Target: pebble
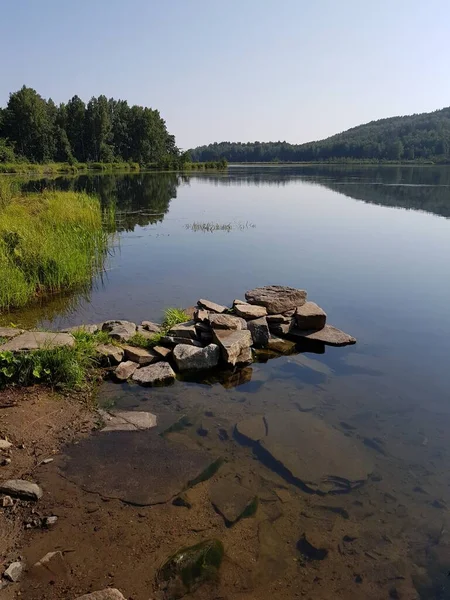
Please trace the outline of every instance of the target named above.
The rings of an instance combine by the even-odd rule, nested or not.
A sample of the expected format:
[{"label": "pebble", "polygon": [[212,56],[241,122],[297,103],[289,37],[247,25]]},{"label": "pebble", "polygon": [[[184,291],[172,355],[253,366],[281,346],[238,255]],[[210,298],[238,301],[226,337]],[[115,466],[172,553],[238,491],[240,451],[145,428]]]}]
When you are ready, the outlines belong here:
[{"label": "pebble", "polygon": [[48,458],[43,460],[42,460],[41,464],[44,464],[45,465],[50,463],[54,461],[54,459],[52,458]]},{"label": "pebble", "polygon": [[9,466],[7,465],[11,464],[11,458],[5,458],[1,461],[1,465],[4,466]]},{"label": "pebble", "polygon": [[23,572],[24,568],[24,564],[18,561],[10,564],[4,573],[3,576],[7,579],[12,582],[17,582],[20,578]]},{"label": "pebble", "polygon": [[0,450],[7,450],[11,448],[12,446],[12,444],[8,441],[5,439],[0,439]]},{"label": "pebble", "polygon": [[47,527],[55,525],[58,520],[58,517],[53,515],[53,516],[44,517],[43,522],[44,526],[48,526]]},{"label": "pebble", "polygon": [[13,499],[9,496],[4,496],[2,499],[2,506],[3,508],[8,507],[10,507],[14,505],[14,503]]}]

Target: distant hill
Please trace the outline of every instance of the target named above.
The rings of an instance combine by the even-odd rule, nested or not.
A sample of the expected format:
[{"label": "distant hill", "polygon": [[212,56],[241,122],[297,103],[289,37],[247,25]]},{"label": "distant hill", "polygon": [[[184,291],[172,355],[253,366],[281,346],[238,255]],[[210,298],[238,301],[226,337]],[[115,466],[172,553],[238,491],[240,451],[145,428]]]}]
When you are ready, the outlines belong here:
[{"label": "distant hill", "polygon": [[347,160],[370,161],[395,161],[410,160],[442,162],[450,162],[450,107],[432,112],[382,119],[358,126],[325,139],[298,145],[282,142],[221,142],[198,147],[189,151],[193,161],[214,161],[224,158],[230,162],[299,162],[322,161],[338,162]]}]

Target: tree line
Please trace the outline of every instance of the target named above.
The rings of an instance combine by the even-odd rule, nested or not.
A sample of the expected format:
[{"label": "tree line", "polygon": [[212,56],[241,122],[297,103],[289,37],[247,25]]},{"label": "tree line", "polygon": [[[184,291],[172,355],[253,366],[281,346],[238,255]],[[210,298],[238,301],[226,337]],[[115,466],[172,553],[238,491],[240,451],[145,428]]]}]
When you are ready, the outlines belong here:
[{"label": "tree line", "polygon": [[189,151],[194,161],[216,161],[224,158],[230,162],[314,162],[318,161],[331,162],[362,161],[372,162],[413,160],[418,161],[450,162],[450,108],[445,108],[434,112],[382,119],[358,126],[320,141],[316,141],[298,145],[285,142],[221,142],[198,147]]},{"label": "tree line", "polygon": [[0,108],[0,163],[24,160],[36,163],[65,162],[71,164],[93,162],[110,163],[119,161],[140,163],[140,165],[177,166],[189,160],[188,155],[180,152],[176,145],[174,136],[170,134],[158,110],[135,105],[131,106],[124,100],[109,99],[102,95],[91,98],[87,104],[76,95],[67,102],[56,105],[52,99],[45,100],[34,89],[25,86],[10,95],[6,108]]}]

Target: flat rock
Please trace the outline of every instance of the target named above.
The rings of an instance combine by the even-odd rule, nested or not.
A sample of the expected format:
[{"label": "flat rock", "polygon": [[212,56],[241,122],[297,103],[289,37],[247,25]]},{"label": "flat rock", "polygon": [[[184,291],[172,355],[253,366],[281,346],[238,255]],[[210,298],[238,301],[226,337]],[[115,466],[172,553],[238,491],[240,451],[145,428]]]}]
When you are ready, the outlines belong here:
[{"label": "flat rock", "polygon": [[243,348],[237,358],[236,363],[237,364],[248,364],[252,362],[253,362],[253,357],[252,350],[249,346],[248,348]]},{"label": "flat rock", "polygon": [[206,370],[217,366],[220,356],[220,350],[218,346],[214,344],[210,344],[204,348],[198,348],[188,345],[178,344],[173,351],[173,356],[177,366],[180,371],[197,370]]},{"label": "flat rock", "polygon": [[295,412],[274,413],[253,417],[240,422],[236,426],[236,433],[252,444],[257,455],[263,460],[269,458],[276,467],[277,471],[289,481],[309,491],[321,494],[330,493],[347,492],[361,485],[368,478],[374,467],[372,460],[363,447],[309,413]]},{"label": "flat rock", "polygon": [[[195,311],[194,316],[194,318],[196,322],[207,322],[209,319],[209,313],[206,309],[200,308],[199,308]],[[214,314],[218,314],[216,313],[211,313]]]},{"label": "flat rock", "polygon": [[119,590],[115,588],[107,588],[100,591],[93,592],[82,596],[77,597],[75,600],[126,600],[125,598]]},{"label": "flat rock", "polygon": [[163,358],[167,358],[172,352],[172,350],[163,346],[159,346],[158,344],[158,346],[154,346],[152,350],[157,354]]},{"label": "flat rock", "polygon": [[300,306],[306,302],[307,295],[306,291],[284,286],[271,285],[258,288],[248,291],[245,295],[246,299],[250,304],[254,304],[266,307],[269,314],[280,314]]},{"label": "flat rock", "polygon": [[292,320],[292,315],[284,314],[276,314],[272,315],[267,315],[267,320],[269,324],[279,323],[290,324],[291,324]]},{"label": "flat rock", "polygon": [[146,329],[141,325],[137,326],[136,333],[143,337],[144,339],[149,340],[153,340],[154,337],[156,333],[157,332],[153,332]]},{"label": "flat rock", "polygon": [[202,343],[197,340],[185,337],[178,337],[166,335],[161,338],[161,343],[170,346],[175,346],[178,344],[186,344],[201,348],[203,347]]},{"label": "flat rock", "polygon": [[186,338],[196,340],[197,336],[195,324],[194,320],[179,324],[173,326],[168,332],[168,336],[179,338]]},{"label": "flat rock", "polygon": [[19,479],[11,479],[1,482],[0,483],[0,493],[2,493],[28,500],[38,500],[42,497],[43,493],[42,489],[35,483]]},{"label": "flat rock", "polygon": [[270,334],[267,319],[264,317],[248,321],[248,328],[251,333],[253,341],[254,346],[261,348],[267,346],[270,336]]},{"label": "flat rock", "polygon": [[356,339],[348,334],[330,325],[325,325],[323,329],[319,330],[301,330],[295,327],[290,330],[289,335],[296,337],[300,337],[308,340],[321,342],[327,345],[336,346],[342,346],[354,344],[356,343]]},{"label": "flat rock", "polygon": [[140,385],[147,386],[169,383],[175,379],[175,373],[168,362],[158,362],[158,363],[140,368],[135,371],[131,379]]},{"label": "flat rock", "polygon": [[119,499],[125,502],[136,505],[152,505],[168,502],[184,490],[199,482],[207,479],[215,473],[220,465],[220,461],[208,452],[197,447],[191,448],[160,435],[155,430],[141,431],[97,432],[75,445],[69,447],[66,457],[60,457],[61,467],[65,477],[89,492],[97,493],[104,497]]},{"label": "flat rock", "polygon": [[121,362],[123,358],[124,354],[124,350],[122,348],[115,346],[111,344],[99,344],[96,348],[96,350],[101,359],[103,363],[107,364],[108,366],[115,365]]},{"label": "flat rock", "polygon": [[237,331],[222,330],[216,329],[213,334],[214,339],[221,349],[221,353],[224,360],[228,363],[234,366],[238,362],[246,362],[238,360],[242,352],[249,349],[252,343],[252,337],[250,331],[246,330]]},{"label": "flat rock", "polygon": [[154,334],[160,332],[161,330],[161,325],[150,321],[142,321],[141,326],[144,330]]},{"label": "flat rock", "polygon": [[4,578],[14,583],[19,581],[23,573],[25,568],[25,563],[18,561],[14,561],[16,562],[11,563],[8,567],[3,574]]},{"label": "flat rock", "polygon": [[33,565],[30,572],[30,576],[39,578],[39,581],[48,583],[55,580],[68,579],[70,572],[69,567],[61,551],[57,551],[53,552],[49,552],[39,561]]},{"label": "flat rock", "polygon": [[127,341],[132,338],[135,334],[137,329],[136,324],[128,321],[120,320],[111,320],[103,323],[102,330],[108,332],[111,338],[120,341]]},{"label": "flat rock", "polygon": [[72,347],[75,343],[75,339],[71,334],[67,333],[41,332],[29,331],[12,338],[0,347],[0,351],[25,352],[44,348],[49,349],[57,347],[67,346]]},{"label": "flat rock", "polygon": [[137,364],[141,366],[145,366],[150,364],[159,360],[159,356],[153,351],[138,347],[127,345],[123,346],[125,357],[128,361],[132,361]]},{"label": "flat rock", "polygon": [[272,335],[269,339],[267,345],[268,348],[273,351],[282,354],[287,354],[291,352],[295,349],[295,342],[277,337]]},{"label": "flat rock", "polygon": [[285,336],[289,334],[294,324],[294,321],[291,317],[290,322],[269,322],[268,324],[270,332],[276,336]]},{"label": "flat rock", "polygon": [[240,519],[255,513],[257,505],[257,499],[254,493],[236,482],[224,479],[218,481],[210,484],[209,491],[210,500],[216,511],[220,513],[224,519],[227,526],[230,526],[235,523]]},{"label": "flat rock", "polygon": [[16,328],[8,327],[0,327],[0,338],[3,338],[9,340],[25,332],[24,331],[24,330]]},{"label": "flat rock", "polygon": [[150,429],[157,426],[157,416],[149,412],[141,411],[117,411],[115,412],[99,411],[105,423],[105,427],[101,431],[134,431]]},{"label": "flat rock", "polygon": [[253,305],[248,303],[243,304],[235,304],[234,307],[236,314],[245,319],[254,319],[266,316],[267,314],[267,309],[262,306]]},{"label": "flat rock", "polygon": [[131,378],[134,373],[139,366],[138,364],[132,361],[127,361],[120,363],[114,371],[114,375],[118,381],[125,381]]},{"label": "flat rock", "polygon": [[213,313],[209,315],[209,323],[213,329],[219,329],[238,330],[247,329],[247,324],[245,320],[240,317],[237,317],[233,315],[225,314],[219,314]]},{"label": "flat rock", "polygon": [[295,319],[296,327],[302,330],[319,330],[325,327],[327,316],[325,312],[316,303],[308,301],[301,306],[297,307],[294,319]]},{"label": "flat rock", "polygon": [[227,311],[228,309],[227,307],[223,306],[205,299],[199,299],[198,302],[198,306],[211,312],[216,313],[223,313]]}]

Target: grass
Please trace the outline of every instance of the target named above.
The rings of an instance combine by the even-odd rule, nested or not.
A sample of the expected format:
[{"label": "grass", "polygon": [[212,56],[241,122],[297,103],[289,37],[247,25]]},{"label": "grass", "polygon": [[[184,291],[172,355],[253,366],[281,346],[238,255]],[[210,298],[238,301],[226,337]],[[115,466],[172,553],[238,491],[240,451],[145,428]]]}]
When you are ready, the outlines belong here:
[{"label": "grass", "polygon": [[150,339],[137,332],[128,342],[129,345],[136,346],[149,349],[160,343],[161,339],[167,334],[171,327],[177,324],[189,321],[190,317],[183,309],[173,308],[167,308],[164,313],[164,319],[159,333],[155,333]]},{"label": "grass", "polygon": [[65,162],[59,163],[52,163],[40,164],[23,161],[23,162],[0,163],[0,173],[17,173],[21,174],[28,173],[48,174],[59,173],[76,173],[90,170],[108,172],[119,170],[123,170],[140,171],[140,164],[132,162],[123,162],[103,163],[99,162],[81,163],[69,163]]},{"label": "grass", "polygon": [[104,217],[98,199],[83,193],[48,191],[37,193],[24,194],[14,187],[14,183],[0,179],[0,311],[25,306],[37,297],[69,289],[90,283],[92,276],[102,270],[109,240],[109,236],[103,223]]}]

